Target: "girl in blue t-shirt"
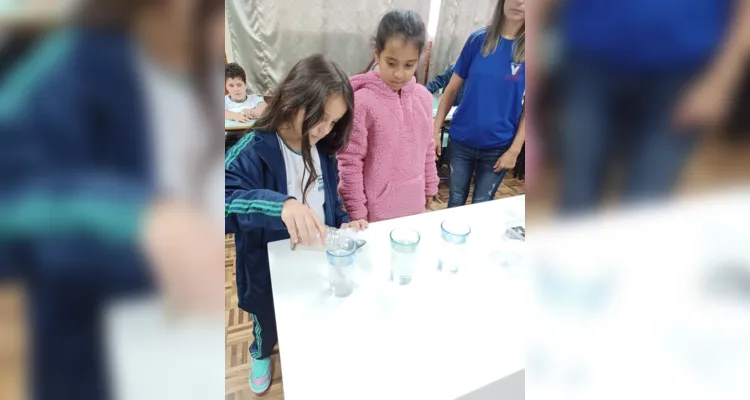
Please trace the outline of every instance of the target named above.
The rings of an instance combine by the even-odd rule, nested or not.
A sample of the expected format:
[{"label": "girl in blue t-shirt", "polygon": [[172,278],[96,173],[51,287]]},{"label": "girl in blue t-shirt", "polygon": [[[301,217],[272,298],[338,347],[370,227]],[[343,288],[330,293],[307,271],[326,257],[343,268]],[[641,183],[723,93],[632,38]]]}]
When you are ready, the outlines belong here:
[{"label": "girl in blue t-shirt", "polygon": [[465,205],[473,176],[475,185],[472,203],[487,201],[493,198],[507,170],[514,167],[524,142],[525,132],[523,97],[525,90],[525,0],[499,0],[490,25],[480,29],[470,35],[455,65],[451,79],[442,96],[435,119],[434,131],[437,155],[441,154],[440,131],[446,116],[463,84],[465,88],[464,96],[453,117],[451,124],[448,151],[450,167],[450,196],[448,207]]}]

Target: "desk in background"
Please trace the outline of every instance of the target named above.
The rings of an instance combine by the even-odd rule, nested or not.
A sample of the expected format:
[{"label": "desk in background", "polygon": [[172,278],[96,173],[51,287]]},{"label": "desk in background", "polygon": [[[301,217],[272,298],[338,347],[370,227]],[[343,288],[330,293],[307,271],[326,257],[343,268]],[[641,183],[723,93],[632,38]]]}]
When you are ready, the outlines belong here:
[{"label": "desk in background", "polygon": [[239,138],[252,129],[253,125],[254,127],[255,120],[251,120],[247,123],[240,123],[236,121],[229,120],[225,120],[225,152],[235,144]]},{"label": "desk in background", "polygon": [[252,129],[253,126],[255,122],[255,120],[250,120],[249,122],[245,123],[241,123],[236,121],[230,120],[225,120],[225,131],[243,130],[247,130]]}]

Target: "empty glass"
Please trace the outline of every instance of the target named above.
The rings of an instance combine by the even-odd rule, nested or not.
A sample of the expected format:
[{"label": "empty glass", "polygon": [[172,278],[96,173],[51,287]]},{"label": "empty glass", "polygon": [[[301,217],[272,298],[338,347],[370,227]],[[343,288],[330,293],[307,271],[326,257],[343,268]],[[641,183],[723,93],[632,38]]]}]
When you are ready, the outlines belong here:
[{"label": "empty glass", "polygon": [[332,291],[336,297],[347,297],[353,292],[354,286],[355,258],[354,254],[357,248],[356,243],[353,239],[341,237],[337,241],[336,246],[331,247],[326,251],[329,265],[329,279]]},{"label": "empty glass", "polygon": [[415,265],[417,261],[417,247],[421,239],[420,235],[416,230],[410,229],[399,229],[392,230],[390,235],[391,243],[391,280],[400,285],[405,285],[411,282]]},{"label": "empty glass", "polygon": [[466,259],[466,242],[471,230],[470,226],[464,222],[453,220],[446,220],[441,224],[442,236],[443,242],[439,249],[438,270],[456,273],[460,269],[462,260]]}]

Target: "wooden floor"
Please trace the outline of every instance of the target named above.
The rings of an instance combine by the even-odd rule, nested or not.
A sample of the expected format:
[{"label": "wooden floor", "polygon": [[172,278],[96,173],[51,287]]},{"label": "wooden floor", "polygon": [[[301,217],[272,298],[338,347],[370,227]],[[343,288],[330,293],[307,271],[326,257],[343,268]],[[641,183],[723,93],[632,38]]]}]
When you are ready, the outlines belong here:
[{"label": "wooden floor", "polygon": [[[256,396],[250,391],[248,382],[250,369],[248,348],[252,340],[252,322],[246,313],[237,307],[237,297],[235,283],[235,251],[233,235],[227,235],[226,241],[225,276],[226,304],[225,312],[226,326],[226,400],[235,400],[262,398],[266,400],[276,400],[283,399],[283,383],[281,375],[280,361],[277,348],[272,356],[274,368],[272,385],[268,392],[261,396]],[[496,198],[510,197],[524,193],[524,183],[517,179],[505,178],[497,193]],[[431,210],[439,210],[447,207],[449,189],[446,185],[440,184],[438,198],[431,206]]]},{"label": "wooden floor", "polygon": [[28,353],[26,349],[28,335],[25,326],[25,301],[23,292],[20,286],[8,284],[4,285],[0,284],[0,399],[17,400],[27,399],[23,390],[26,379],[25,375],[26,357]]}]

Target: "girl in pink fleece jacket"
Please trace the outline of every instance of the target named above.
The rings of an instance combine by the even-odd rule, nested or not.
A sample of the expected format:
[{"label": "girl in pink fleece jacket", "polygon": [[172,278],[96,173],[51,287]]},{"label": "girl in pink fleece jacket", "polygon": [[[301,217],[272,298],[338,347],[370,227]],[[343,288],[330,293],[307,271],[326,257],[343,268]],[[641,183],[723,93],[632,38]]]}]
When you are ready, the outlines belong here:
[{"label": "girl in pink fleece jacket", "polygon": [[350,80],[355,93],[354,122],[349,145],[338,157],[340,178],[339,191],[348,214],[354,220],[364,219],[373,222],[423,213],[437,193],[438,182],[432,133],[433,118],[432,113],[433,98],[424,86],[417,84],[414,76],[426,38],[425,26],[419,15],[413,11],[395,10],[386,14],[380,21],[375,39],[375,54],[378,60],[379,70],[353,76]]}]

